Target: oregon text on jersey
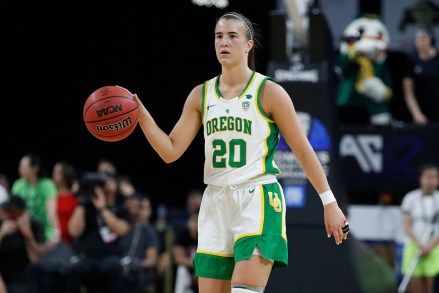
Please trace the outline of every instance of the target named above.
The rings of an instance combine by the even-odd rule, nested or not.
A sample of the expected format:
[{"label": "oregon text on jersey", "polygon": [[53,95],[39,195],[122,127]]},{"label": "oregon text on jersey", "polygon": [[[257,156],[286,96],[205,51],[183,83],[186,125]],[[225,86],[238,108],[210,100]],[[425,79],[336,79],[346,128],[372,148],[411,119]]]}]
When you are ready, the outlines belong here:
[{"label": "oregon text on jersey", "polygon": [[220,117],[211,119],[206,122],[206,132],[208,136],[214,133],[221,131],[233,131],[242,132],[251,135],[252,131],[252,121],[244,118],[239,117],[227,116],[222,116]]}]

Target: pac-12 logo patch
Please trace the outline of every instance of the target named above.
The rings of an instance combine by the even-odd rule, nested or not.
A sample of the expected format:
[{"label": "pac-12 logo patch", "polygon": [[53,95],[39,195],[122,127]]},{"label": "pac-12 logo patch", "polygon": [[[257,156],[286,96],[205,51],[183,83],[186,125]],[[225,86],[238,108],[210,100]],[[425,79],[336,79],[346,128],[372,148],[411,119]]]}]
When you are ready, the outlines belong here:
[{"label": "pac-12 logo patch", "polygon": [[249,109],[250,103],[251,102],[245,101],[243,102],[242,103],[242,108],[245,110],[243,111],[247,111]]}]

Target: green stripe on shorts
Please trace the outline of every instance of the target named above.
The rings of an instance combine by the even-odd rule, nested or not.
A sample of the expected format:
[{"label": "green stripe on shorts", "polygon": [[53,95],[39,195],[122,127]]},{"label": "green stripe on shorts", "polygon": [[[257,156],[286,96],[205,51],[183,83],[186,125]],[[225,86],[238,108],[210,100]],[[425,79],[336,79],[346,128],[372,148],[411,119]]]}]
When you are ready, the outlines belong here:
[{"label": "green stripe on shorts", "polygon": [[210,278],[224,280],[231,280],[234,268],[235,262],[233,257],[227,257],[197,252],[195,255],[194,260],[195,274],[199,277]]}]

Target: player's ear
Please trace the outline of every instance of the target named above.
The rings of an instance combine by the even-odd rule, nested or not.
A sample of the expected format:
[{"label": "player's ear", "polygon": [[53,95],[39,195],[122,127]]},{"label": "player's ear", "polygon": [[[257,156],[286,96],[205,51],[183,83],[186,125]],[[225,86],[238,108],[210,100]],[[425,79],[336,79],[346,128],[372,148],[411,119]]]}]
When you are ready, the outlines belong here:
[{"label": "player's ear", "polygon": [[248,40],[247,43],[246,53],[250,52],[254,45],[254,41],[252,40]]}]

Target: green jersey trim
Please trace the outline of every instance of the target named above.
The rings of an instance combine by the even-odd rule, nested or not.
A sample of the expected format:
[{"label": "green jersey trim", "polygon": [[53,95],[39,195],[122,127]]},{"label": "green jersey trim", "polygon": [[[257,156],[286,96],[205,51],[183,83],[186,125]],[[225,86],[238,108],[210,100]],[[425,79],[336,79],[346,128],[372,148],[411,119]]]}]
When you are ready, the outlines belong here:
[{"label": "green jersey trim", "polygon": [[279,134],[279,130],[278,126],[274,123],[268,123],[268,127],[270,128],[269,135],[265,141],[266,153],[266,155],[264,161],[264,167],[265,171],[262,173],[280,174],[281,172],[280,168],[275,167],[274,160],[275,152],[277,148],[278,143],[280,139]]},{"label": "green jersey trim", "polygon": [[[238,96],[239,99],[241,99],[250,88],[251,85],[255,79],[256,76],[256,72],[254,71],[253,70],[252,74],[243,90],[242,91]],[[215,93],[218,100],[222,97],[221,93],[219,90],[219,81],[220,75],[218,75],[215,82]]]},{"label": "green jersey trim", "polygon": [[243,91],[238,95],[239,99],[241,99],[246,93],[250,88],[250,86],[253,82],[254,81],[256,76],[255,71],[253,71],[253,72]]},{"label": "green jersey trim", "polygon": [[201,112],[201,123],[204,124],[204,119],[206,111],[207,99],[207,93],[208,85],[208,81],[205,81],[202,86],[202,99]]},{"label": "green jersey trim", "polygon": [[261,105],[260,96],[261,98],[261,92],[264,85],[267,80],[271,80],[271,78],[269,77],[265,77],[260,83],[257,90],[257,109],[261,116],[267,120],[272,123],[274,123],[270,115],[267,114],[263,109]]}]

